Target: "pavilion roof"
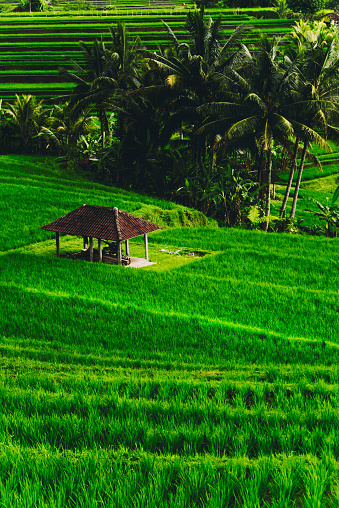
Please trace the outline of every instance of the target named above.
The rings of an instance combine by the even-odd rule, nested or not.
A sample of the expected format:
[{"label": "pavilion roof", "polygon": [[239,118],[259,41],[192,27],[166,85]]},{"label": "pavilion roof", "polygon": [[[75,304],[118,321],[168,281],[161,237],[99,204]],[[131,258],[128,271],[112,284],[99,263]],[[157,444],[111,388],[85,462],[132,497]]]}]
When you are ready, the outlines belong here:
[{"label": "pavilion roof", "polygon": [[72,235],[91,237],[114,241],[122,241],[142,235],[162,228],[162,226],[155,224],[126,212],[122,211],[117,208],[91,205],[84,204],[84,205],[76,209],[48,224],[41,227],[41,229]]}]

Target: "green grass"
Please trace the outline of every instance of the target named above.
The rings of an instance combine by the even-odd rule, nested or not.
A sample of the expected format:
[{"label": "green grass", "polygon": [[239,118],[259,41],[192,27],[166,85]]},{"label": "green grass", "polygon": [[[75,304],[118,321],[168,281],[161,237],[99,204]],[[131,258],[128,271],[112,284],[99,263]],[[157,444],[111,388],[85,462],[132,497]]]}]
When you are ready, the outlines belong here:
[{"label": "green grass", "polygon": [[[3,507],[169,507],[257,507],[261,506],[332,507],[338,503],[338,468],[339,339],[338,320],[339,240],[297,235],[272,234],[238,229],[216,228],[214,224],[202,226],[203,217],[172,203],[97,184],[85,176],[61,170],[52,159],[3,155],[0,159],[1,210],[0,305],[0,498]],[[149,256],[155,264],[141,270],[55,257],[55,240],[39,227],[84,203],[112,206],[162,222],[165,228],[149,235]],[[330,178],[306,183],[301,192],[319,193],[323,197],[334,188]],[[61,255],[81,248],[81,238],[61,236]],[[139,237],[130,243],[131,255],[143,256],[143,244]],[[204,251],[204,257],[188,257],[187,251]],[[163,252],[180,250],[180,256]]]},{"label": "green grass", "polygon": [[[322,178],[328,176],[334,175],[338,175],[339,171],[339,163],[333,163],[335,164],[327,163],[325,164],[322,160],[322,168],[320,171],[319,167],[305,167],[303,173],[302,180],[305,181]],[[284,173],[279,173],[279,177],[283,180],[287,182],[289,177],[289,172],[282,172]],[[293,180],[295,182],[297,178],[297,173],[295,173]],[[338,153],[337,156],[338,158]]]},{"label": "green grass", "polygon": [[[327,204],[332,205],[332,198],[335,191],[339,184],[339,168],[338,164],[323,164],[322,171],[315,167],[306,167],[303,172],[302,181],[298,198],[297,212],[296,217],[303,220],[303,226],[311,227],[314,225],[325,226],[325,223],[320,221],[311,213],[305,210],[319,211],[318,206],[311,200],[314,199],[325,205]],[[286,187],[277,185],[277,195],[280,200],[272,202],[272,215],[279,215],[281,204]],[[333,158],[339,157],[338,146],[332,142],[330,144],[334,153],[332,154]],[[320,158],[324,155],[323,151],[316,147],[312,150]],[[288,216],[294,193],[292,186],[291,195],[287,208],[287,216]],[[279,174],[282,179],[287,181],[288,177],[288,172]],[[296,180],[297,175],[294,175],[294,183]]]},{"label": "green grass", "polygon": [[[339,173],[339,148],[337,144],[332,141],[327,141],[332,150],[332,152],[325,151],[325,150],[315,145],[312,148],[312,153],[317,156],[320,161],[322,165],[322,171],[318,167],[314,167],[311,163],[306,164],[303,173],[303,181],[321,178]],[[284,172],[279,173],[279,177],[287,182],[289,175],[289,170]],[[294,181],[296,181],[297,175],[296,173],[294,176]]]},{"label": "green grass", "polygon": [[[116,206],[121,209],[157,223],[169,226],[214,224],[214,221],[208,221],[201,213],[154,198],[145,197],[119,189],[104,186],[87,179],[86,175],[60,170],[55,158],[20,156],[0,156],[1,180],[2,188],[6,189],[2,196],[2,206],[0,210],[0,219],[5,226],[1,228],[0,237],[1,251],[11,249],[50,238],[53,233],[41,230],[40,226],[49,222],[84,203],[88,203],[106,206]],[[36,213],[36,208],[31,203],[39,203],[39,214]]]}]

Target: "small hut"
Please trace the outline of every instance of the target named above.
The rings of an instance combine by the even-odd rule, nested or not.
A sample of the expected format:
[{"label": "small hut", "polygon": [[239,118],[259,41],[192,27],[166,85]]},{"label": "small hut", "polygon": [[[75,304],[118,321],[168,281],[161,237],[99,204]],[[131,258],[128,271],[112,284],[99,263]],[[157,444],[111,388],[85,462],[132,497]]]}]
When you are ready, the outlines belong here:
[{"label": "small hut", "polygon": [[[145,243],[145,258],[148,262],[148,239],[147,234],[161,228],[161,226],[112,207],[97,206],[84,204],[84,205],[72,211],[60,218],[48,224],[41,227],[41,229],[56,232],[56,245],[57,255],[60,255],[60,233],[79,236],[83,236],[83,248],[79,256],[83,258],[88,257],[90,261],[108,262],[118,264],[129,264],[130,260],[129,253],[129,239],[139,236],[144,235]],[[98,249],[93,249],[93,238],[98,239]],[[125,255],[122,254],[122,245],[125,241]],[[108,245],[103,250],[102,242],[104,242]]]}]

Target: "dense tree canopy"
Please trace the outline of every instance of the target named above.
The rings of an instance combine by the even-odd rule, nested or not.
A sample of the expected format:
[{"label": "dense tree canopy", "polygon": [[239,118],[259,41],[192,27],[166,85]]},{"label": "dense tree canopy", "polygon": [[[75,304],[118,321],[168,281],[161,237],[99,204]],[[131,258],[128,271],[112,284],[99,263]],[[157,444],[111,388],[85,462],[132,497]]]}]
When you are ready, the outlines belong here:
[{"label": "dense tree canopy", "polygon": [[[284,219],[294,173],[298,171],[290,216],[294,217],[305,160],[312,157],[309,150],[313,143],[330,150],[326,138],[338,138],[338,36],[335,29],[329,29],[321,22],[299,22],[288,36],[270,40],[262,36],[258,46],[250,50],[243,42],[248,28],[239,25],[227,39],[223,35],[221,19],[213,20],[205,16],[203,8],[187,15],[186,28],[190,35],[190,43],[181,43],[169,25],[165,25],[170,45],[153,52],[144,50],[139,39],[131,40],[124,24],[110,29],[111,42],[96,41],[91,45],[80,43],[86,63],[81,65],[74,62],[72,71],[62,68],[61,72],[76,85],[71,93],[52,109],[44,109],[30,97],[18,98],[2,112],[2,151],[8,149],[8,135],[15,135],[22,139],[20,146],[23,151],[32,151],[45,140],[45,149],[67,155],[67,162],[95,171],[99,177],[116,184],[175,199],[212,215],[228,224],[254,223],[254,216],[266,231],[272,226],[271,209],[271,183],[277,170],[290,168],[290,176],[280,211],[280,222]],[[319,163],[313,155],[313,162]]]}]

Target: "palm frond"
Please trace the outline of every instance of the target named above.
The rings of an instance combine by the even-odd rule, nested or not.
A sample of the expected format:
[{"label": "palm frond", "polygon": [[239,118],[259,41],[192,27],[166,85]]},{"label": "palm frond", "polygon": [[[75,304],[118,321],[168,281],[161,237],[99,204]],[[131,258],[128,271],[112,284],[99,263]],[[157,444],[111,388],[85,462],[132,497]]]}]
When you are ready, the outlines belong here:
[{"label": "palm frond", "polygon": [[229,142],[230,142],[236,138],[241,138],[247,136],[248,134],[252,134],[256,132],[259,123],[258,116],[254,115],[256,116],[249,117],[241,120],[233,124],[227,132],[220,141],[219,141],[214,145],[213,149],[217,150],[221,147],[223,147]]},{"label": "palm frond", "polygon": [[205,104],[198,107],[197,110],[200,113],[211,115],[212,114],[216,114],[224,116],[236,115],[240,116],[243,115],[247,108],[244,104],[233,103],[229,102],[212,102]]},{"label": "palm frond", "polygon": [[77,74],[73,73],[62,67],[59,67],[59,71],[62,76],[66,78],[70,81],[79,84],[77,85],[89,86],[87,82],[79,76]]},{"label": "palm frond", "polygon": [[165,23],[162,19],[162,22],[164,25],[167,31],[169,37],[173,44],[177,51],[179,48],[180,43],[172,30],[167,23]]},{"label": "palm frond", "polygon": [[327,138],[338,143],[339,143],[339,128],[336,127],[331,125],[327,124]]},{"label": "palm frond", "polygon": [[310,127],[306,125],[299,122],[293,120],[292,122],[295,132],[299,134],[301,138],[306,140],[311,143],[315,143],[319,147],[332,152],[332,150],[326,140]]},{"label": "palm frond", "polygon": [[231,122],[232,124],[233,117],[229,116],[231,117],[224,117],[220,119],[209,121],[197,129],[196,133],[197,135],[214,133],[221,133],[225,132],[225,130],[229,129]]},{"label": "palm frond", "polygon": [[62,145],[62,143],[51,129],[48,128],[43,126],[38,134],[38,136],[42,136],[46,137],[47,136],[59,147],[63,146]]},{"label": "palm frond", "polygon": [[153,52],[153,53],[148,52],[144,55],[146,59],[156,62],[159,66],[165,69],[174,74],[183,75],[181,76],[189,77],[189,74],[185,66],[177,59],[172,57],[170,60],[164,57]]},{"label": "palm frond", "polygon": [[267,113],[267,107],[263,100],[262,99],[258,94],[251,92],[253,93],[248,94],[244,99],[244,102],[251,102],[257,105],[259,109],[259,110],[263,115]]},{"label": "palm frond", "polygon": [[273,118],[274,122],[273,128],[279,131],[284,134],[285,138],[294,135],[294,131],[292,123],[286,118],[276,113],[272,115],[272,120]]},{"label": "palm frond", "polygon": [[322,166],[321,162],[318,157],[308,150],[306,150],[306,156],[307,160],[311,162],[313,166],[318,167],[321,172],[322,170]]}]

